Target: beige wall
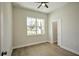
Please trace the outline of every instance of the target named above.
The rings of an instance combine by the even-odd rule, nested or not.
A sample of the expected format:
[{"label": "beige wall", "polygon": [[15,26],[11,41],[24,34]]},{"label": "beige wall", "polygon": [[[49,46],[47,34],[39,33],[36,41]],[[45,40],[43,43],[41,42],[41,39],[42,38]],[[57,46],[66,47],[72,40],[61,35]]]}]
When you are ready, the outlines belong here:
[{"label": "beige wall", "polygon": [[[51,20],[57,19],[58,18],[59,19],[60,18],[62,20],[61,26],[62,25],[62,28],[61,28],[62,29],[62,33],[61,34],[62,34],[61,44],[65,48],[67,49],[70,50],[76,53],[79,54],[79,3],[69,3],[69,4],[61,8],[58,9],[53,12],[49,15],[49,19],[50,21],[49,21],[49,26],[50,26]],[[50,27],[49,27],[49,35],[51,35],[51,33],[52,31],[50,30]],[[49,36],[50,37],[50,36]],[[51,38],[50,39],[51,39]]]},{"label": "beige wall", "polygon": [[[17,6],[13,7],[13,46],[14,48],[30,45],[28,44],[32,44],[42,42],[47,42],[48,41],[47,36],[48,36],[47,33],[47,15],[42,13],[30,10],[19,7],[15,7]],[[46,30],[45,35],[29,36],[28,37],[26,31],[27,33],[26,25],[26,18],[27,16],[31,16],[40,18],[44,18],[45,20],[45,32]]]}]

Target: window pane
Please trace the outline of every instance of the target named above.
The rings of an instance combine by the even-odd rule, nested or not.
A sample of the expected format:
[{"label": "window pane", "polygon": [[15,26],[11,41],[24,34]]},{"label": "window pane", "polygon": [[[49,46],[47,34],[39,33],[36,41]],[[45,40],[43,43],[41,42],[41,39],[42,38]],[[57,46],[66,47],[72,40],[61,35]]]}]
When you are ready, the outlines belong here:
[{"label": "window pane", "polygon": [[36,35],[36,19],[35,18],[27,17],[27,35]]},{"label": "window pane", "polygon": [[44,19],[37,19],[37,26],[44,26]]},{"label": "window pane", "polygon": [[36,35],[36,31],[27,31],[27,35]]},{"label": "window pane", "polygon": [[39,19],[37,19],[37,26],[41,26],[41,20]]},{"label": "window pane", "polygon": [[37,34],[44,34],[44,19],[37,19]]},{"label": "window pane", "polygon": [[27,17],[27,26],[35,26],[36,24],[36,19],[35,18]]},{"label": "window pane", "polygon": [[41,34],[41,30],[42,31],[40,27],[37,27],[37,34]]}]

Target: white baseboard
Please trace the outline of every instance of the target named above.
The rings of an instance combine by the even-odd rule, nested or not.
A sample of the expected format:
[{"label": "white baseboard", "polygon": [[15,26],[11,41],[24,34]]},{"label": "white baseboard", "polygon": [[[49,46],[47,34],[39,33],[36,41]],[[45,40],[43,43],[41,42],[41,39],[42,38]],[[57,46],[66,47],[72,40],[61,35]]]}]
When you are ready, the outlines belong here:
[{"label": "white baseboard", "polygon": [[69,48],[62,45],[60,45],[60,47],[71,52],[76,54],[79,55],[79,52]]},{"label": "white baseboard", "polygon": [[31,43],[24,45],[16,46],[12,48],[14,49],[24,47],[33,45],[42,43],[49,42],[47,41],[43,41],[41,42],[37,42]]}]

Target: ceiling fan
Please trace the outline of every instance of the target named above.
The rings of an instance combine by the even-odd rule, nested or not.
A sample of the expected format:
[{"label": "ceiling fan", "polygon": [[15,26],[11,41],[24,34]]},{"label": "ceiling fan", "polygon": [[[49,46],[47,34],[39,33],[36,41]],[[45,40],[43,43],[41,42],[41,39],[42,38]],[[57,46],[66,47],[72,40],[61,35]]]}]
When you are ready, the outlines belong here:
[{"label": "ceiling fan", "polygon": [[41,4],[36,8],[40,8],[42,6],[48,8],[48,7],[47,3],[49,2],[36,2]]}]

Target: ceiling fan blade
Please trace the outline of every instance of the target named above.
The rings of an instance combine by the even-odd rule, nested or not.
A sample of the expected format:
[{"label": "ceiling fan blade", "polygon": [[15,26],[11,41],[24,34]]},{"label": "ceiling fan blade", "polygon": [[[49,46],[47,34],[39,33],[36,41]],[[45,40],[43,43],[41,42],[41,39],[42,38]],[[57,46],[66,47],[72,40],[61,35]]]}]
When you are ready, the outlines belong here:
[{"label": "ceiling fan blade", "polygon": [[34,2],[37,3],[49,3],[47,2]]},{"label": "ceiling fan blade", "polygon": [[40,5],[36,8],[40,8],[41,7],[41,3]]},{"label": "ceiling fan blade", "polygon": [[45,7],[48,8],[48,6],[49,5],[45,4]]},{"label": "ceiling fan blade", "polygon": [[43,2],[46,3],[50,3],[48,2]]}]

